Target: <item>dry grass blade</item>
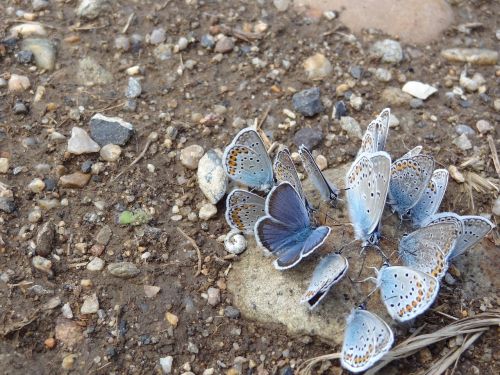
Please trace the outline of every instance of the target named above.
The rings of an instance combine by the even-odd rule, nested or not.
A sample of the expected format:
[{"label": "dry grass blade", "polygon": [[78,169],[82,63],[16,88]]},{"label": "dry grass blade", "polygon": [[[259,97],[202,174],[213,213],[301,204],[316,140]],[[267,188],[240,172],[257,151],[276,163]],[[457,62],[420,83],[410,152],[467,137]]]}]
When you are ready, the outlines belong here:
[{"label": "dry grass blade", "polygon": [[496,149],[495,143],[491,135],[487,135],[489,136],[487,138],[490,149],[492,156],[491,154],[494,163],[495,169],[499,177],[500,177],[500,163],[497,150]]},{"label": "dry grass blade", "polygon": [[498,192],[500,191],[499,185],[495,183],[492,179],[488,179],[481,176],[473,172],[467,172],[466,177],[466,181],[469,185],[472,188],[478,192],[482,193],[486,193],[495,190]]},{"label": "dry grass blade", "polygon": [[[460,335],[471,335],[464,342],[460,348],[436,362],[432,368],[427,370],[426,374],[441,374],[460,357],[460,356],[478,337],[492,326],[500,326],[500,311],[494,310],[494,311],[483,313],[476,316],[462,319],[452,323],[434,332],[410,337],[395,347],[384,356],[378,364],[366,372],[365,375],[373,375],[388,364],[395,360],[405,358],[436,342]],[[325,360],[336,359],[340,358],[340,353],[329,354],[309,359],[302,363],[298,370],[298,375],[310,375],[316,365]]]}]

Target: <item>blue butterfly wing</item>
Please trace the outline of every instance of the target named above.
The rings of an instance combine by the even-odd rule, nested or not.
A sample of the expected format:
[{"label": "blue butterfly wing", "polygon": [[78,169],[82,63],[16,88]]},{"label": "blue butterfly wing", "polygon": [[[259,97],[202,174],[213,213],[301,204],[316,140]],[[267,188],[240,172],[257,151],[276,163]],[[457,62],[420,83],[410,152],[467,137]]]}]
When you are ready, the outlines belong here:
[{"label": "blue butterfly wing", "polygon": [[391,167],[391,176],[389,190],[389,202],[395,210],[402,216],[408,213],[408,210],[415,206],[422,196],[430,181],[434,167],[434,161],[432,157],[425,155],[419,155],[409,158],[399,159],[394,162]]},{"label": "blue butterfly wing", "polygon": [[256,222],[261,217],[265,215],[265,199],[257,195],[247,191],[238,189],[234,189],[228,196],[226,202],[226,210],[225,215],[227,223],[233,228],[248,234],[253,233]]},{"label": "blue butterfly wing", "polygon": [[279,151],[275,159],[273,167],[276,179],[278,183],[285,182],[289,182],[295,189],[298,193],[302,199],[306,200],[305,199],[301,183],[294,164],[287,149]]},{"label": "blue butterfly wing", "polygon": [[299,149],[299,154],[301,158],[303,166],[312,182],[314,186],[320,194],[322,200],[328,202],[334,202],[338,199],[339,190],[328,181],[317,165],[309,151],[304,145],[301,145]]},{"label": "blue butterfly wing", "polygon": [[435,214],[439,208],[445,193],[448,181],[448,171],[444,169],[438,169],[433,172],[432,177],[422,196],[415,206],[410,211],[410,215],[414,224],[420,226],[425,218]]},{"label": "blue butterfly wing", "polygon": [[308,212],[304,202],[290,183],[284,182],[277,186],[270,192],[266,201],[266,213],[276,220],[286,224],[292,228],[292,230],[299,231],[310,227],[310,221]]},{"label": "blue butterfly wing", "polygon": [[463,232],[458,239],[454,249],[450,255],[450,258],[454,258],[464,253],[475,245],[483,239],[495,226],[492,222],[485,218],[480,216],[461,216],[460,219],[462,223],[463,227]]}]

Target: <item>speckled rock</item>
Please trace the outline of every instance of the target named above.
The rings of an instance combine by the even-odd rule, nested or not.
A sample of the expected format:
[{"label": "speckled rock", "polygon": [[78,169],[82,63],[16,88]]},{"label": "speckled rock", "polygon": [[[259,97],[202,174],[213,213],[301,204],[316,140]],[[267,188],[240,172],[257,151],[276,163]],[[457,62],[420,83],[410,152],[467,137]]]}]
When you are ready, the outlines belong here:
[{"label": "speckled rock", "polygon": [[213,204],[217,204],[226,193],[228,178],[222,165],[222,153],[212,149],[207,151],[199,161],[197,172],[198,185],[208,200]]},{"label": "speckled rock", "polygon": [[110,263],[107,268],[110,274],[116,277],[123,278],[131,278],[137,276],[140,272],[140,270],[133,263],[127,262],[119,262],[115,263]]},{"label": "speckled rock", "polygon": [[98,143],[101,147],[107,144],[121,145],[121,146],[125,145],[134,133],[134,129],[133,125],[118,117],[108,117],[98,113],[93,116],[90,120],[91,138]]},{"label": "speckled rock", "polygon": [[198,168],[198,164],[204,153],[203,147],[199,145],[191,145],[182,149],[180,155],[180,161],[186,168],[194,170]]}]

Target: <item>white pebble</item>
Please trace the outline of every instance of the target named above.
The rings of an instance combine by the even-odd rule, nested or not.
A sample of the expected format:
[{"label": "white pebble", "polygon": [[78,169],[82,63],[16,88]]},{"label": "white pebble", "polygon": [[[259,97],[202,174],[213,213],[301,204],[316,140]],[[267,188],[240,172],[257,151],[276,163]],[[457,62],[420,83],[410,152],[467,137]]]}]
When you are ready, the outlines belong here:
[{"label": "white pebble", "polygon": [[102,159],[109,162],[113,162],[118,160],[121,154],[122,150],[120,146],[112,144],[108,144],[104,146],[103,146],[100,151],[100,155]]},{"label": "white pebble", "polygon": [[29,183],[28,188],[28,189],[34,193],[38,193],[42,192],[45,188],[45,184],[41,179],[37,178],[35,178]]},{"label": "white pebble", "polygon": [[318,155],[315,160],[317,165],[318,165],[319,169],[322,171],[326,169],[328,165],[327,159],[322,155]]},{"label": "white pebble", "polygon": [[217,214],[217,207],[214,205],[210,203],[205,203],[200,209],[199,214],[199,218],[202,220],[208,220],[213,217]]}]

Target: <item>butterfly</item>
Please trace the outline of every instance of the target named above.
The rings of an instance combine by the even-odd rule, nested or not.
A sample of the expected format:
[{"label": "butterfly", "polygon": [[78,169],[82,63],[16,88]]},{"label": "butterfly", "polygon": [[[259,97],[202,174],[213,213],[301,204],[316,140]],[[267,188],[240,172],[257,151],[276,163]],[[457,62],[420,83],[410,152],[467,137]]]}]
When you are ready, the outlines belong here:
[{"label": "butterfly", "polygon": [[268,191],[274,184],[273,166],[271,160],[268,155],[262,139],[254,129],[249,128],[245,128],[238,133],[230,144],[225,150],[223,156],[223,164],[226,172],[230,178],[251,188],[261,191]]},{"label": "butterfly", "polygon": [[371,122],[368,126],[362,139],[362,144],[358,153],[358,157],[361,154],[366,152],[371,153],[379,151],[384,151],[388,133],[389,128],[390,110],[389,108],[386,108],[378,115],[376,119]]},{"label": "butterfly", "polygon": [[447,187],[449,174],[447,170],[443,169],[436,169],[432,174],[432,176],[423,194],[415,206],[410,209],[410,216],[415,226],[420,226],[424,219],[435,214],[439,208],[445,193]]},{"label": "butterfly", "polygon": [[388,352],[394,342],[394,335],[387,323],[375,314],[359,308],[353,310],[347,318],[341,355],[341,366],[348,370],[355,373],[365,371],[371,367]]},{"label": "butterfly", "polygon": [[286,182],[290,183],[304,201],[308,204],[303,191],[301,182],[294,164],[289,153],[288,149],[284,149],[279,151],[275,158],[273,166],[274,173],[277,183]]},{"label": "butterfly", "polygon": [[303,166],[312,182],[314,186],[320,194],[322,200],[329,203],[334,203],[338,200],[339,190],[327,180],[314,160],[311,154],[307,148],[303,144],[299,148],[299,154],[301,158]]},{"label": "butterfly", "polygon": [[449,259],[452,259],[464,253],[483,239],[495,226],[491,221],[481,216],[461,216],[451,212],[443,212],[431,216],[424,220],[423,225],[427,225],[439,222],[457,222],[461,224],[461,229],[455,245],[452,250]]},{"label": "butterfly", "polygon": [[389,266],[385,265],[378,271],[377,284],[380,289],[381,298],[388,311],[389,315],[397,321],[402,322],[410,320],[425,312],[433,303],[439,291],[439,283],[436,278],[423,272],[404,266]]},{"label": "butterfly", "polygon": [[247,234],[253,233],[255,224],[259,218],[265,215],[265,200],[263,197],[247,191],[239,189],[234,189],[228,196],[226,200],[226,210],[225,215],[227,223],[231,228],[236,229]]},{"label": "butterfly", "polygon": [[380,238],[380,222],[385,203],[389,185],[390,170],[391,162],[390,156],[385,152],[376,152],[369,154],[364,153],[358,156],[358,157],[351,166],[346,177],[346,189],[348,208],[351,221],[354,226],[356,239],[363,241],[363,246],[372,245],[376,245]]},{"label": "butterfly", "polygon": [[266,199],[265,208],[266,215],[257,221],[254,232],[257,243],[262,247],[278,258],[274,262],[275,268],[282,270],[295,266],[303,258],[311,254],[324,243],[331,231],[331,227],[323,226],[316,227],[311,221],[308,210],[303,200],[290,183],[283,182],[273,188]]},{"label": "butterfly", "polygon": [[332,286],[342,279],[345,275],[349,266],[347,259],[343,256],[337,253],[331,253],[321,260],[316,267],[313,273],[309,287],[301,299],[300,303],[307,303],[310,310],[314,309],[326,295]]},{"label": "butterfly", "polygon": [[433,158],[427,155],[418,154],[413,156],[400,158],[393,162],[391,166],[389,191],[388,194],[389,198],[388,202],[397,213],[402,217],[407,214],[409,210],[415,206],[419,201],[427,188],[431,179],[434,168],[434,162]]},{"label": "butterfly", "polygon": [[428,274],[440,280],[446,273],[448,266],[448,259],[455,245],[461,231],[461,227],[460,223],[449,221],[451,222],[439,222],[430,224],[419,229],[403,237],[399,243],[399,255],[402,260],[404,265]]}]

